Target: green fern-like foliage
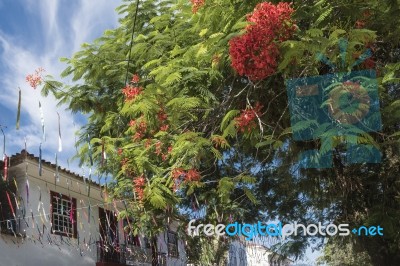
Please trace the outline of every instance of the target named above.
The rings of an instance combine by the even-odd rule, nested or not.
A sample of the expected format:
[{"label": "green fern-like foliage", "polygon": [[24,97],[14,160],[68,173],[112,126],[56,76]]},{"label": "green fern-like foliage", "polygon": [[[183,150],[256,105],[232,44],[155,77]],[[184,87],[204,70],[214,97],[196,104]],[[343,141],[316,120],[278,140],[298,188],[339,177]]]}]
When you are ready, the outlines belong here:
[{"label": "green fern-like foliage", "polygon": [[[277,72],[264,80],[253,83],[246,77],[241,77],[232,69],[229,53],[229,40],[244,33],[248,24],[246,17],[260,1],[208,1],[193,15],[190,0],[162,1],[140,0],[132,43],[131,36],[136,10],[136,2],[126,1],[116,10],[121,15],[119,28],[107,31],[92,43],[84,44],[73,57],[61,59],[68,65],[61,75],[75,81],[69,87],[49,77],[42,90],[43,95],[53,94],[72,111],[87,114],[89,122],[78,132],[79,157],[82,164],[88,163],[88,135],[92,148],[90,152],[101,174],[114,177],[107,187],[112,198],[125,200],[126,206],[119,218],[134,217],[133,230],[154,236],[168,227],[168,221],[187,219],[195,217],[205,223],[227,223],[233,219],[244,222],[278,219],[308,223],[321,221],[370,222],[380,223],[385,219],[388,229],[398,226],[399,182],[396,171],[399,165],[399,104],[398,97],[400,28],[397,24],[398,1],[315,0],[293,1],[297,29],[292,38],[279,44],[280,52]],[[346,66],[341,66],[337,71],[347,72],[367,46],[374,50],[374,60],[377,70],[383,125],[382,132],[365,132],[353,126],[341,127],[341,133],[330,123],[318,124],[316,120],[301,122],[291,127],[285,83],[285,79],[321,75],[333,72],[318,60],[318,55],[323,54],[333,63],[339,65],[341,58],[338,43],[343,37],[348,40]],[[393,229],[385,239],[366,239],[361,245],[378,265],[396,265],[399,237]],[[378,165],[347,165],[343,158],[346,144],[370,144],[383,151],[383,162]],[[194,242],[204,248],[191,247],[193,262],[205,265],[223,262],[227,243],[219,239],[202,239]],[[318,149],[322,155],[332,151],[334,167],[330,169],[299,170],[297,159],[300,153],[310,149]],[[289,255],[300,256],[309,243],[305,237],[297,236],[276,251]],[[130,84],[141,89],[134,99],[127,100],[122,91],[135,73],[139,76],[139,82]],[[258,102],[262,107],[248,128],[240,127],[240,117],[256,107]],[[293,140],[293,131],[313,129],[314,140],[302,142]],[[376,246],[384,250],[386,261],[375,252]],[[323,243],[323,239],[315,236],[314,243]],[[140,178],[145,181],[141,186],[134,183]],[[363,70],[362,63],[353,70]],[[322,102],[322,108],[330,102]],[[108,157],[104,163],[104,151]]]}]

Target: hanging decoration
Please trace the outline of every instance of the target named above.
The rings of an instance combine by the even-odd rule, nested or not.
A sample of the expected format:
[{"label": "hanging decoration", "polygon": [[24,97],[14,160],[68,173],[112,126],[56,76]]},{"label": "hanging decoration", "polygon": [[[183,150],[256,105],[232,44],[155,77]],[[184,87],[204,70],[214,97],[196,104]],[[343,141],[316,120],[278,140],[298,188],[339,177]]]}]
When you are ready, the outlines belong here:
[{"label": "hanging decoration", "polygon": [[59,183],[59,177],[58,162],[57,153],[55,153],[55,158],[56,170],[54,174],[55,180],[55,185],[58,181]]},{"label": "hanging decoration", "polygon": [[8,177],[8,157],[5,153],[4,155],[4,166],[3,177],[4,181],[7,181]]},{"label": "hanging decoration", "polygon": [[16,218],[14,208],[11,201],[10,196],[7,190],[6,192],[7,198],[12,214],[15,220],[16,220]]},{"label": "hanging decoration", "polygon": [[26,190],[27,200],[27,204],[29,207],[29,185],[28,174],[28,170],[27,153],[27,147],[26,138],[25,138],[24,142],[25,146],[24,144],[25,150],[25,159],[24,157],[25,165],[25,172],[26,186],[25,184]]},{"label": "hanging decoration", "polygon": [[[90,195],[90,187],[92,179],[91,177],[93,164],[92,150],[91,147],[89,134],[87,135],[88,149],[90,163],[89,174],[88,191],[87,190],[88,194],[88,198]],[[89,218],[90,220],[90,217]]]},{"label": "hanging decoration", "polygon": [[42,135],[42,140],[45,141],[46,141],[45,126],[44,122],[44,118],[42,106],[40,101],[39,100],[39,105],[40,117],[41,121]]},{"label": "hanging decoration", "polygon": [[3,130],[3,126],[5,128],[7,127],[0,125],[0,129],[3,135],[3,162],[5,158],[4,158],[6,154],[6,139],[5,134]]},{"label": "hanging decoration", "polygon": [[16,130],[19,130],[20,126],[20,118],[21,102],[21,90],[19,87],[19,96],[18,100],[17,115],[16,126]]},{"label": "hanging decoration", "polygon": [[39,165],[38,163],[39,167],[39,176],[42,176],[42,151],[41,147],[42,143],[40,143],[39,150],[39,163],[38,161]]},{"label": "hanging decoration", "polygon": [[57,111],[58,119],[58,134],[59,132],[58,141],[58,152],[61,152],[62,150],[62,144],[61,135],[61,131],[60,116],[58,112]]},{"label": "hanging decoration", "polygon": [[102,144],[101,159],[101,165],[103,168],[105,163],[107,159],[107,158],[105,150],[105,147],[104,140],[102,140]]}]

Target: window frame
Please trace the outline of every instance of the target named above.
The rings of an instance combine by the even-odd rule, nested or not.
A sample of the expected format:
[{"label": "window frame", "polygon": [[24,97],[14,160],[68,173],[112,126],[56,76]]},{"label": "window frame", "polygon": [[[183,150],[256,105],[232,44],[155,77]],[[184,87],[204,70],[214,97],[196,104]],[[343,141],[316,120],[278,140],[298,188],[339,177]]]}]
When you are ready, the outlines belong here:
[{"label": "window frame", "polygon": [[[175,232],[171,230],[168,230],[167,233],[167,245],[168,255],[171,257],[177,258],[179,257],[178,234]],[[171,237],[172,234],[175,237]],[[172,242],[173,241],[175,242]]]},{"label": "window frame", "polygon": [[[17,195],[17,188],[12,181],[15,181],[15,176],[13,180],[9,179],[5,180],[1,177],[0,184],[0,202],[1,206],[0,211],[1,220],[0,225],[0,234],[16,235],[20,236],[20,229],[19,225],[20,219],[16,212],[18,211],[14,198],[17,197],[21,199],[20,195]],[[10,202],[7,197],[7,193],[10,198]],[[13,210],[15,215],[13,215]]]},{"label": "window frame", "polygon": [[[76,202],[76,198],[71,197],[67,197],[66,195],[52,191],[50,191],[51,216],[52,228],[51,232],[52,234],[59,235],[72,238],[77,238],[77,223]],[[54,204],[59,204],[58,202],[59,200],[70,203],[71,207],[69,211],[73,210],[73,221],[71,221],[67,224],[71,224],[71,229],[72,233],[64,232],[57,230],[54,222],[55,220],[55,215],[60,216],[57,218],[60,219],[59,217],[64,218],[67,216],[64,214],[54,212],[55,207]],[[68,215],[66,219],[70,220],[70,215]]]}]

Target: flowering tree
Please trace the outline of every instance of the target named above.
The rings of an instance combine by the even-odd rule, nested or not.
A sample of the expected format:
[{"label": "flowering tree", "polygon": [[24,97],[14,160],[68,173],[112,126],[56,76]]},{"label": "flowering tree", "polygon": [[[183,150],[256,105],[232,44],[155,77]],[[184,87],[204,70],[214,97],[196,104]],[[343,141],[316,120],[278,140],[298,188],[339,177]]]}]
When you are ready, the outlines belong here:
[{"label": "flowering tree", "polygon": [[[248,222],[269,219],[277,219],[309,223],[330,220],[360,223],[368,221],[369,209],[383,215],[369,197],[376,196],[385,207],[394,208],[398,203],[384,202],[385,195],[381,190],[372,188],[373,173],[382,173],[390,184],[396,181],[388,177],[396,164],[397,152],[392,151],[380,166],[347,166],[337,156],[334,169],[299,171],[297,157],[302,150],[320,146],[319,141],[297,142],[293,140],[284,78],[318,75],[329,72],[316,56],[323,52],[334,63],[339,62],[337,43],[343,36],[349,40],[347,59],[351,66],[368,46],[374,49],[380,44],[381,54],[358,66],[361,70],[374,64],[384,75],[379,84],[398,81],[398,64],[390,64],[399,58],[391,44],[399,45],[398,25],[385,22],[384,16],[396,11],[394,5],[381,5],[376,1],[346,1],[334,6],[328,1],[297,1],[293,4],[285,3],[249,1],[140,1],[138,11],[135,4],[127,1],[117,10],[122,15],[120,27],[108,31],[92,44],[86,44],[71,59],[63,59],[68,65],[62,75],[72,77],[76,84],[58,89],[62,85],[49,79],[45,82],[42,90],[43,94],[52,93],[73,111],[89,114],[88,124],[81,130],[80,155],[83,163],[89,159],[88,134],[93,148],[93,158],[102,173],[113,176],[113,182],[109,184],[111,197],[126,200],[126,210],[120,213],[120,218],[134,217],[133,231],[153,235],[166,229],[172,219],[182,219],[182,215],[194,216],[206,223],[227,223],[233,220]],[[223,261],[224,241],[216,248],[213,241],[199,241],[205,248],[200,249],[193,248],[190,259],[208,265]],[[368,239],[366,249],[374,260],[381,261],[372,247],[384,246],[388,255],[397,253],[389,243],[397,243],[394,234],[387,237],[391,240]],[[279,253],[300,255],[307,245],[307,239],[297,235],[280,247]],[[346,140],[353,143],[366,142],[383,145],[397,136],[383,138],[365,134]],[[384,109],[395,108],[395,92],[386,89],[381,91],[386,100]],[[396,119],[388,119],[386,131],[387,137],[397,131]],[[342,148],[338,137],[333,148],[340,154]],[[395,194],[398,189],[394,184],[388,191]],[[373,187],[381,188],[388,185],[380,183]],[[372,10],[368,16],[363,10]],[[392,226],[397,223],[390,218]],[[31,78],[34,86],[36,78]]]}]

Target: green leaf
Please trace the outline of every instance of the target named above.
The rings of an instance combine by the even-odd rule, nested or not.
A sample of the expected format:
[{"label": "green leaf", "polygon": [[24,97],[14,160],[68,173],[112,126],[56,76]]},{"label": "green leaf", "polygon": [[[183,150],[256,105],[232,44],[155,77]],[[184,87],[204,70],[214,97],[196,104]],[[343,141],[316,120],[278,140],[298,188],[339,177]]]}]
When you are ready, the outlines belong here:
[{"label": "green leaf", "polygon": [[224,131],[232,120],[234,118],[241,113],[240,112],[239,110],[230,110],[224,117],[222,120],[220,130],[223,131]]}]

